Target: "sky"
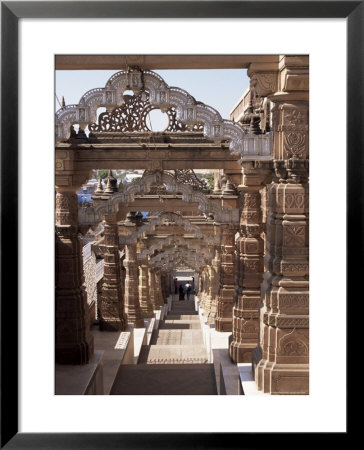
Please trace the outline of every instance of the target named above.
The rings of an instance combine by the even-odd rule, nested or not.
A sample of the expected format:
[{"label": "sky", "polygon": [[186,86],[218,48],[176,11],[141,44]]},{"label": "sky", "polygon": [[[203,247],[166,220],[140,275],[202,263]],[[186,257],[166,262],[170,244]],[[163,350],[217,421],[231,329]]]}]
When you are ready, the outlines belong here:
[{"label": "sky", "polygon": [[[242,96],[249,86],[249,80],[246,69],[218,69],[214,70],[206,69],[204,70],[156,70],[155,72],[159,74],[171,88],[173,86],[184,89],[196,99],[216,109],[221,115],[223,119],[229,119],[230,112]],[[118,71],[102,70],[73,70],[75,71],[56,71],[55,79],[56,95],[61,103],[62,96],[64,96],[66,105],[78,103],[84,93],[91,89],[95,88],[104,87],[108,79]],[[60,107],[56,99],[56,111]]]}]

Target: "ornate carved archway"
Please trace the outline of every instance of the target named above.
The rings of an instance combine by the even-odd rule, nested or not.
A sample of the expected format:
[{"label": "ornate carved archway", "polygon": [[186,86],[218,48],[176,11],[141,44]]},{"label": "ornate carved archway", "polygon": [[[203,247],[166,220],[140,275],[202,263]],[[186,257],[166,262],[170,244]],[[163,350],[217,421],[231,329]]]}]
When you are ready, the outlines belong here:
[{"label": "ornate carved archway", "polygon": [[[244,138],[246,134],[242,126],[229,120],[224,120],[218,111],[210,106],[198,101],[186,91],[177,87],[170,87],[157,73],[147,70],[132,69],[128,71],[121,71],[115,74],[109,79],[104,88],[97,88],[90,90],[83,95],[78,104],[65,106],[56,112],[56,139],[60,141],[70,137],[71,125],[79,124],[82,129],[88,127],[90,131],[127,131],[131,129],[129,123],[123,123],[123,105],[131,99],[123,95],[125,91],[132,90],[141,103],[148,100],[150,106],[144,107],[141,117],[137,120],[140,130],[148,131],[145,121],[146,114],[153,109],[159,108],[164,112],[168,112],[169,120],[168,131],[177,131],[181,127],[186,127],[191,130],[203,128],[203,133],[205,137],[220,141],[225,139],[229,141],[230,152],[240,156],[244,159],[271,159],[271,151],[272,143],[269,135]],[[101,115],[96,125],[98,107],[105,107],[107,112]],[[176,129],[175,118],[181,123]]]},{"label": "ornate carved archway", "polygon": [[207,245],[219,245],[220,236],[214,236],[203,233],[198,226],[192,224],[189,220],[184,218],[178,214],[170,212],[168,213],[164,212],[159,216],[150,220],[149,222],[139,228],[128,236],[119,236],[119,244],[124,245],[134,243],[148,232],[152,232],[155,230],[156,226],[162,224],[167,221],[183,226],[186,231],[189,232],[194,233],[195,237],[199,238],[205,241]]},{"label": "ornate carved archway", "polygon": [[[195,242],[194,239],[188,239],[178,236],[171,235],[166,238],[161,240],[157,243],[153,244],[149,247],[142,251],[138,256],[138,260],[142,260],[151,255],[156,251],[159,251],[166,247],[173,246],[185,246],[190,248],[194,250],[200,250],[202,251],[206,249],[206,245],[201,242]],[[207,246],[209,253],[213,252]]]},{"label": "ornate carved archway", "polygon": [[152,265],[155,262],[160,262],[167,259],[176,258],[183,255],[183,258],[187,258],[188,260],[192,260],[197,262],[199,259],[205,263],[211,259],[211,255],[207,249],[203,250],[201,249],[198,254],[195,250],[180,247],[176,249],[172,248],[163,251],[150,259],[149,261]]},{"label": "ornate carved archway", "polygon": [[121,191],[116,193],[109,199],[94,207],[83,208],[79,208],[78,219],[80,225],[95,225],[102,220],[103,215],[117,212],[119,208],[119,204],[134,202],[136,194],[148,194],[152,185],[164,185],[168,193],[182,193],[182,200],[189,203],[198,203],[200,211],[207,214],[212,213],[215,220],[224,223],[239,223],[239,210],[236,208],[227,209],[222,207],[217,203],[209,199],[203,192],[195,190],[190,185],[178,182],[176,177],[166,172],[157,170],[143,176],[140,181],[129,185],[126,187],[121,186]]}]

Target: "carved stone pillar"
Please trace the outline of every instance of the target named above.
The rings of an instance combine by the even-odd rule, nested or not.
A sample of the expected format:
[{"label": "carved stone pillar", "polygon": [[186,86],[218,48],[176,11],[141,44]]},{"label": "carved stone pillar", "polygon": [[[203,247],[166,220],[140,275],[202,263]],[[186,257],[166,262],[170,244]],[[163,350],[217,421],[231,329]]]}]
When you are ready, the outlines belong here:
[{"label": "carved stone pillar", "polygon": [[220,281],[220,288],[217,306],[217,315],[215,319],[215,330],[224,332],[227,331],[232,331],[232,307],[234,298],[235,286],[235,240],[236,228],[230,225],[221,225],[221,230],[222,234],[221,241],[221,258]]},{"label": "carved stone pillar", "polygon": [[154,317],[153,309],[150,296],[149,285],[149,272],[148,267],[146,263],[142,263],[139,267],[139,297],[142,314],[143,318],[150,318]]},{"label": "carved stone pillar", "polygon": [[221,263],[220,258],[220,249],[216,248],[215,251],[215,255],[211,266],[212,270],[211,277],[211,305],[208,317],[210,322],[216,317],[217,313],[217,306],[219,293],[220,281],[220,267]]},{"label": "carved stone pillar", "polygon": [[213,284],[213,279],[214,275],[212,266],[208,264],[207,269],[207,291],[204,303],[204,314],[207,318],[209,316],[211,309],[212,296]]},{"label": "carved stone pillar", "polygon": [[166,272],[162,272],[161,275],[161,287],[163,302],[166,303],[167,303],[167,298],[169,294],[169,288],[168,283],[169,277]]},{"label": "carved stone pillar", "polygon": [[125,289],[125,312],[129,322],[133,322],[136,328],[140,328],[144,327],[144,322],[141,309],[139,302],[138,275],[137,253],[136,248],[136,243],[130,243],[125,246],[125,254],[124,267],[126,268]]},{"label": "carved stone pillar", "polygon": [[240,363],[252,361],[251,353],[258,343],[259,321],[259,309],[261,301],[260,288],[263,278],[263,272],[264,268],[263,261],[264,242],[261,236],[262,226],[261,196],[260,191],[269,171],[261,168],[262,162],[251,163],[243,163],[243,185],[238,187],[241,200],[240,235],[236,242],[237,250],[238,275],[237,280],[238,285],[237,300],[233,310],[233,328],[232,341],[230,345],[230,355],[234,362]]},{"label": "carved stone pillar", "polygon": [[154,271],[155,293],[154,291],[154,301],[155,309],[158,309],[164,305],[164,302],[162,294],[161,281],[161,275],[160,271]]},{"label": "carved stone pillar", "polygon": [[148,269],[148,274],[149,274],[148,278],[149,286],[149,292],[150,300],[152,307],[153,310],[156,310],[155,293],[155,269],[154,269],[150,267]]},{"label": "carved stone pillar", "polygon": [[[255,363],[255,375],[258,388],[273,394],[309,394],[309,329],[308,231],[308,60],[303,57],[283,57],[280,63],[280,91],[269,97],[273,103],[274,151],[274,164],[277,177],[270,186],[268,192],[267,245],[265,262],[267,271],[262,289],[265,296],[262,316],[264,325],[261,333],[260,342]],[[262,359],[257,363],[261,349]]]},{"label": "carved stone pillar", "polygon": [[201,271],[199,272],[198,287],[198,296],[200,303],[200,305],[202,300],[203,284],[203,271]]},{"label": "carved stone pillar", "polygon": [[201,274],[200,280],[201,284],[201,287],[199,295],[200,302],[201,308],[205,309],[205,305],[207,293],[207,267],[203,267]]},{"label": "carved stone pillar", "polygon": [[104,241],[104,273],[102,291],[99,310],[100,312],[100,330],[105,331],[112,331],[125,330],[127,326],[127,318],[124,309],[124,303],[122,286],[121,265],[119,251],[119,241],[118,226],[115,214],[105,216]]},{"label": "carved stone pillar", "polygon": [[56,238],[55,257],[56,261],[55,296],[55,355],[56,363],[65,364],[87,364],[93,355],[93,339],[88,326],[88,317],[87,296],[84,285],[82,250],[81,242],[78,236],[78,200],[75,192],[76,187],[65,189],[57,187],[56,202]]}]

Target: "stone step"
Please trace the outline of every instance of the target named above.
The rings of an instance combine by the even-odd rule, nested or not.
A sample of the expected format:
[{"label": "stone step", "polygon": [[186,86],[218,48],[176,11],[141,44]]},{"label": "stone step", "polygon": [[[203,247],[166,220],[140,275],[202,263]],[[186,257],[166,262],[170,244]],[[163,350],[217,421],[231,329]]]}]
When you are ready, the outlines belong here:
[{"label": "stone step", "polygon": [[127,365],[121,366],[116,377],[110,393],[112,395],[217,395],[216,381],[214,373],[213,364],[166,364],[160,365],[148,364],[146,365],[141,364],[137,365]]},{"label": "stone step", "polygon": [[186,321],[186,320],[190,321],[199,322],[200,320],[199,316],[196,314],[197,315],[185,314],[168,314],[166,317],[165,321],[176,320],[181,320]]},{"label": "stone step", "polygon": [[204,364],[208,363],[208,356],[204,346],[178,345],[152,345],[152,346],[143,348],[140,354],[139,363],[143,364]]},{"label": "stone step", "polygon": [[177,329],[201,329],[201,326],[199,321],[167,321],[167,320],[160,324],[159,330],[160,329],[172,329],[170,330]]},{"label": "stone step", "polygon": [[155,331],[150,342],[152,346],[153,345],[203,345],[203,335],[201,329],[165,329],[161,328]]}]

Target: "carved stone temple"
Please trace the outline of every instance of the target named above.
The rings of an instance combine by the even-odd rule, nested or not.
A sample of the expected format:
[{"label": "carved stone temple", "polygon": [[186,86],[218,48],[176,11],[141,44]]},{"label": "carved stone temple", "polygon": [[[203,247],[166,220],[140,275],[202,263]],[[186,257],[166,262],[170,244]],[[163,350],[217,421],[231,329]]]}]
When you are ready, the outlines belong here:
[{"label": "carved stone temple", "polygon": [[[195,99],[182,86],[172,87],[154,70],[191,68],[188,57],[182,55],[177,62],[173,56],[134,55],[134,66],[117,72],[117,58],[115,54],[115,72],[104,86],[84,93],[78,104],[62,106],[56,113],[55,126],[55,249],[55,337],[56,394],[177,394],[246,395],[250,393],[296,395],[309,394],[309,148],[309,64],[307,55],[221,55],[201,57],[200,69],[244,67],[250,79],[250,88],[237,94],[241,99],[226,119],[212,107]],[[80,55],[70,57],[56,56],[56,68],[79,69],[104,69],[102,56],[95,56],[94,63]],[[91,201],[79,204],[77,192],[91,180],[95,171],[108,171],[93,187]],[[167,114],[168,124],[163,132],[153,132],[148,121],[149,112],[158,109]],[[139,176],[127,183],[118,182],[117,172],[139,170]],[[177,393],[178,377],[192,377],[187,390]],[[209,184],[197,175],[202,170],[212,173],[213,181]],[[147,373],[149,386],[138,384],[138,374]]]}]

